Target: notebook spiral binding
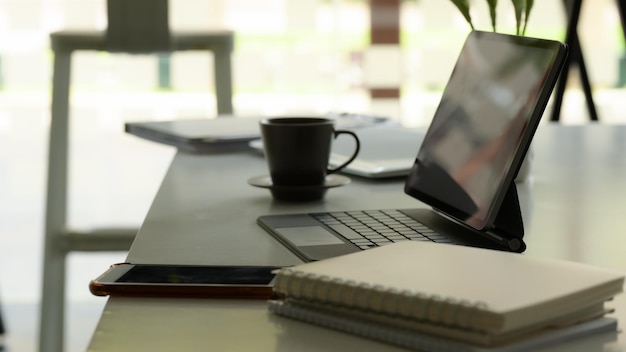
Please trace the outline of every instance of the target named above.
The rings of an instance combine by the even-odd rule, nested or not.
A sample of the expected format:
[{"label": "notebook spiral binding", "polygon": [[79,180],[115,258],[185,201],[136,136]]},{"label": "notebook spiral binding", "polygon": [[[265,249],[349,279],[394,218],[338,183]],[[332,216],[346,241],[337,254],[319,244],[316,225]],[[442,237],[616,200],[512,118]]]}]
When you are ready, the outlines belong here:
[{"label": "notebook spiral binding", "polygon": [[480,312],[488,310],[488,305],[483,302],[473,302],[419,292],[401,290],[349,280],[345,280],[296,271],[290,268],[284,268],[279,271],[274,284],[274,289],[277,294],[292,298],[327,304],[349,307],[360,310],[381,313],[421,321],[428,321],[452,327],[471,329],[475,326],[474,322]]}]

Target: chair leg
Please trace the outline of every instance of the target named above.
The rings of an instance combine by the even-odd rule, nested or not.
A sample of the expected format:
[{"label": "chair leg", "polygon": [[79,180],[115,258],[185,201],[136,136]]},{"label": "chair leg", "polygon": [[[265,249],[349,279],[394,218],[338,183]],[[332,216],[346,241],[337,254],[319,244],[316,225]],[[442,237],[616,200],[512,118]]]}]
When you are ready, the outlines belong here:
[{"label": "chair leg", "polygon": [[232,101],[231,60],[231,51],[230,46],[224,45],[214,50],[214,64],[215,88],[218,114],[223,115],[228,115],[233,113]]},{"label": "chair leg", "polygon": [[66,251],[63,245],[63,233],[66,224],[68,175],[69,123],[69,96],[71,51],[56,50],[54,56],[53,86],[49,142],[48,175],[43,262],[43,279],[41,303],[39,341],[39,351],[43,352],[47,351],[62,352],[63,346],[65,287]]},{"label": "chair leg", "polygon": [[3,319],[2,318],[2,312],[0,308],[0,352],[5,351],[4,338],[6,331]]},{"label": "chair leg", "polygon": [[158,54],[158,85],[160,89],[168,89],[168,90],[172,88],[171,83],[171,56],[168,54]]},{"label": "chair leg", "polygon": [[65,253],[60,253],[50,253],[46,255],[43,282],[43,289],[41,305],[41,311],[39,339],[39,352],[59,352],[63,351],[63,337],[65,321],[65,272],[66,268],[65,261]]},{"label": "chair leg", "polygon": [[[0,336],[4,335],[6,331],[6,330],[2,316],[2,311],[0,306]],[[2,347],[0,342],[0,349],[0,351]]]}]

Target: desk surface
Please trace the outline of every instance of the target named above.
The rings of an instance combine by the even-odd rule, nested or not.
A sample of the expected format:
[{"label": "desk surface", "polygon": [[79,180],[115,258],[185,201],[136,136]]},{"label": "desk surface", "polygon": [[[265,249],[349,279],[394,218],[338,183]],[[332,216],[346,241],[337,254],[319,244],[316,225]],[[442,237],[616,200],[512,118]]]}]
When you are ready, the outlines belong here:
[{"label": "desk surface", "polygon": [[[348,186],[329,190],[324,201],[298,204],[274,202],[267,190],[251,187],[246,182],[248,178],[267,173],[265,161],[253,152],[208,155],[195,155],[178,152],[126,259],[133,263],[290,265],[300,260],[257,226],[255,220],[260,214],[312,211],[416,207],[425,206],[402,192],[403,179],[373,181],[354,177]],[[597,125],[567,126],[544,124],[539,129],[533,143],[531,178],[518,186],[526,233],[527,250],[524,255],[565,259],[593,264],[626,272],[625,237],[626,217],[623,208],[626,200],[626,126]],[[401,349],[268,314],[264,302],[197,299],[147,299],[114,297],[109,299],[89,347],[90,351],[125,351],[148,350],[157,351],[209,349],[224,351],[254,350],[263,351],[315,351],[324,350],[397,351]],[[626,350],[626,337],[619,333],[598,336],[558,347],[557,351]],[[626,297],[620,295],[611,303],[622,326],[626,321]]]}]

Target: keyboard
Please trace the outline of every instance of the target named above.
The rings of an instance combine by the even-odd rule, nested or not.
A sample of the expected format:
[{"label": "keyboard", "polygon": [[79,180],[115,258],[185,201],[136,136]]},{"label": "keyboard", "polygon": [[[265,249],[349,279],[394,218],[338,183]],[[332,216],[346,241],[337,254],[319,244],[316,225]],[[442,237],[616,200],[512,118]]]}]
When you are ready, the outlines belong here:
[{"label": "keyboard", "polygon": [[438,233],[419,222],[396,210],[374,210],[368,211],[328,212],[310,214],[315,218],[322,223],[335,231],[352,243],[363,250],[396,242],[405,241],[429,241],[443,243],[457,243],[456,241]]}]

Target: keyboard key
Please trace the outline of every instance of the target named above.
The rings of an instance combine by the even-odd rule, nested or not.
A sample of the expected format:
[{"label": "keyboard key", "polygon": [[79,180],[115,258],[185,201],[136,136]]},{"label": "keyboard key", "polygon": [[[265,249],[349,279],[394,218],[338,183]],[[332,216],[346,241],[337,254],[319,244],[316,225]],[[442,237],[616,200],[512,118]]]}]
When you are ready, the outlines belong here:
[{"label": "keyboard key", "polygon": [[399,239],[394,239],[393,241],[394,243],[406,241],[410,241],[410,239],[403,237]]},{"label": "keyboard key", "polygon": [[[417,241],[430,242],[434,242],[430,239],[426,237],[416,237],[414,238],[410,238],[411,241]],[[436,242],[441,243],[447,243],[449,242],[440,241],[436,241]]]},{"label": "keyboard key", "polygon": [[333,225],[328,227],[337,232],[344,237],[350,240],[355,239],[360,239],[364,238],[362,235],[354,231],[348,227],[344,225]]},{"label": "keyboard key", "polygon": [[366,236],[366,238],[372,241],[379,239],[384,239],[386,238],[380,235],[376,234],[377,235],[372,235]]},{"label": "keyboard key", "polygon": [[428,239],[427,237],[421,234],[417,233],[412,233],[414,234],[410,234],[406,235],[406,237],[413,240],[414,239]]}]

